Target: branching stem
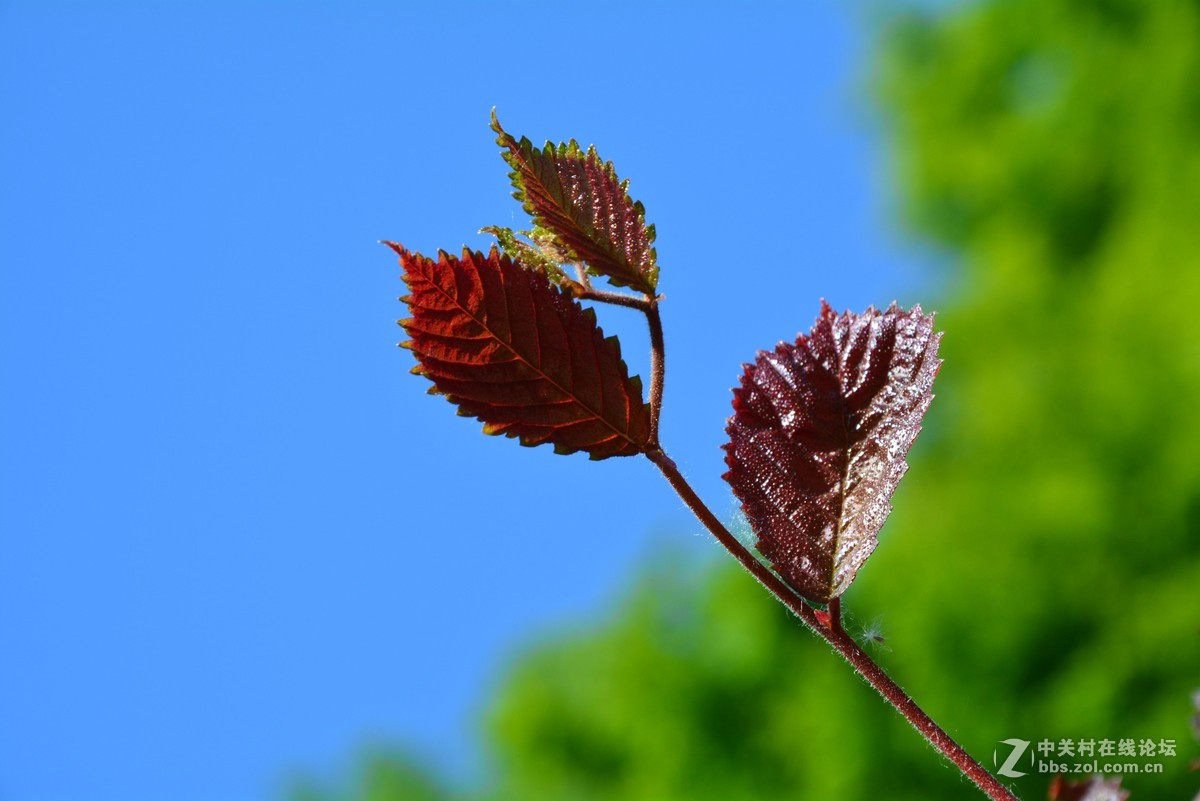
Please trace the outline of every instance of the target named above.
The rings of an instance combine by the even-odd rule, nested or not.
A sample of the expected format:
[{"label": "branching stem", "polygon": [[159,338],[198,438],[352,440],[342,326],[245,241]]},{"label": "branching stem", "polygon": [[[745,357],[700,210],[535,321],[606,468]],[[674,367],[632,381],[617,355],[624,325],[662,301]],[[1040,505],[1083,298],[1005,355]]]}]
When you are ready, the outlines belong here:
[{"label": "branching stem", "polygon": [[832,599],[827,613],[820,614],[744,546],[709,509],[659,444],[658,427],[665,374],[665,350],[661,320],[656,299],[648,296],[644,310],[649,324],[652,350],[652,370],[650,392],[651,416],[651,436],[646,455],[658,468],[689,509],[739,563],[773,595],[846,660],[857,673],[881,695],[937,750],[994,801],[1019,801],[1018,797],[1005,787],[937,724],[846,632],[842,624],[839,598]]},{"label": "branching stem", "polygon": [[636,309],[649,315],[654,300],[651,298],[593,289],[585,286],[582,291],[576,291],[576,297],[585,300],[591,300]]}]

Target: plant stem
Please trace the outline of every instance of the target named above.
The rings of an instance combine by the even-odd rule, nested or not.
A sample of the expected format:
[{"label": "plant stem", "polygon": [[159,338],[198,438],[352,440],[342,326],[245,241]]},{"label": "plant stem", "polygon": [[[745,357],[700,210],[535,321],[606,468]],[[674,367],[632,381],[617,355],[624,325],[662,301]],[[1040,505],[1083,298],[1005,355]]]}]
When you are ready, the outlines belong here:
[{"label": "plant stem", "polygon": [[651,414],[649,439],[651,449],[661,450],[659,436],[659,422],[662,405],[665,377],[665,347],[663,329],[658,306],[658,299],[647,294],[645,298],[648,303],[645,313],[647,318],[651,343],[651,380],[649,389]]},{"label": "plant stem", "polygon": [[584,266],[582,263],[576,263],[575,266],[578,284],[588,291],[592,290],[592,284]]},{"label": "plant stem", "polygon": [[835,632],[844,632],[842,621],[840,596],[831,599],[828,606],[829,620],[829,628]]},{"label": "plant stem", "polygon": [[819,621],[816,611],[748,550],[716,517],[698,496],[671,459],[660,449],[647,451],[646,455],[659,469],[687,506],[724,547],[773,595],[840,654],[854,670],[891,703],[930,744],[955,765],[988,796],[996,801],[1018,801],[1017,797],[1006,788],[930,718],[842,628],[831,612],[831,625],[827,627]]},{"label": "plant stem", "polygon": [[659,424],[665,375],[665,345],[657,298],[647,295],[643,305],[622,303],[640,309],[647,315],[652,351],[650,395],[651,417],[650,441],[645,453],[692,512],[738,562],[774,596],[831,646],[938,751],[956,766],[989,797],[995,801],[1015,801],[1019,800],[925,713],[845,631],[842,622],[840,598],[831,599],[827,613],[820,614],[779,577],[753,555],[721,522],[706,505],[662,448],[659,441]]},{"label": "plant stem", "polygon": [[581,290],[574,293],[579,299],[596,301],[636,309],[649,315],[653,299],[619,293],[593,289],[589,287],[585,287]]}]

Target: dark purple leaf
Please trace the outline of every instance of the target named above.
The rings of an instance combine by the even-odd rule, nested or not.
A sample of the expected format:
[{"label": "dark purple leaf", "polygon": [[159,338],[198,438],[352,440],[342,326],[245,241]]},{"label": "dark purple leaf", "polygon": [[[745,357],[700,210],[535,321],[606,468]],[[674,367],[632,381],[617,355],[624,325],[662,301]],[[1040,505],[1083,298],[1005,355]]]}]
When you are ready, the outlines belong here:
[{"label": "dark purple leaf", "polygon": [[807,599],[820,604],[842,595],[877,544],[878,533],[891,510],[890,498],[907,468],[905,458],[921,426],[921,420],[932,398],[931,386],[940,365],[937,350],[941,335],[933,333],[933,317],[915,307],[908,313],[894,305],[885,312],[869,309],[864,314],[837,313],[823,302],[821,314],[809,335],[801,334],[793,345],[782,343],[772,352],[760,352],[754,364],[747,365],[733,400],[734,411],[727,428],[726,461],[730,469],[726,475],[757,536],[757,548],[781,576]]}]

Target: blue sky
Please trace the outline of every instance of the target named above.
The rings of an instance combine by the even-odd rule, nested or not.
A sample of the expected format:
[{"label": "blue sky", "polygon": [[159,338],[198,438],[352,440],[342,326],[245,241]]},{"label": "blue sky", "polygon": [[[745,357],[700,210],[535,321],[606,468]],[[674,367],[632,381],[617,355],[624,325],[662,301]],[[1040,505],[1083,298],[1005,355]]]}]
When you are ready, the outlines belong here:
[{"label": "blue sky", "polygon": [[[716,510],[732,511],[718,445],[741,361],[812,324],[822,296],[839,308],[914,301],[928,274],[924,257],[896,236],[887,211],[885,162],[861,77],[870,46],[866,24],[840,4],[708,5],[205,3],[0,2],[0,471],[0,801],[247,801],[274,797],[290,775],[339,776],[367,743],[401,743],[432,764],[462,774],[481,764],[474,724],[505,664],[538,634],[594,620],[659,545],[715,556],[716,550],[648,463],[628,458],[595,463],[484,436],[413,376],[394,321],[403,315],[395,256],[376,243],[386,237],[423,251],[485,245],[480,226],[523,224],[486,121],[494,105],[508,130],[539,140],[575,137],[614,161],[657,227],[669,359],[663,442]],[[635,312],[602,308],[602,325],[621,335],[631,370],[647,375],[646,338]]]}]

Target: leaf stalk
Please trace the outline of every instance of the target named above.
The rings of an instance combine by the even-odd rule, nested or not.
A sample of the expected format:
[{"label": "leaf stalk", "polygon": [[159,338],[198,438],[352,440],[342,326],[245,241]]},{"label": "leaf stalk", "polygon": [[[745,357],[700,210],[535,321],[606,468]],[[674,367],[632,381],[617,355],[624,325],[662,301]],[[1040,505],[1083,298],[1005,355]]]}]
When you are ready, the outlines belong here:
[{"label": "leaf stalk", "polygon": [[574,290],[575,296],[582,300],[590,300],[635,309],[648,314],[653,300],[648,298],[594,289],[580,285],[582,288]]}]

